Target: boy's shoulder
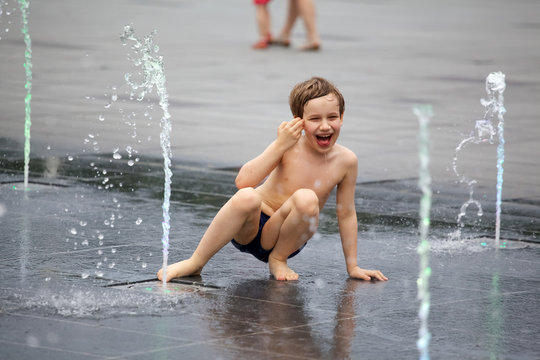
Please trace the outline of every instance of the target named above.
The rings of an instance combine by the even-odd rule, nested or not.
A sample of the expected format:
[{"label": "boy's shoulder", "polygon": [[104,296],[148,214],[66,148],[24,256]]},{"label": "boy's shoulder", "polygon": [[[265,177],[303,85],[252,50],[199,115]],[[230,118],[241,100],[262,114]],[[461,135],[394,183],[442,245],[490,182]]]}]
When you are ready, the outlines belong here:
[{"label": "boy's shoulder", "polygon": [[356,163],[358,162],[358,158],[356,154],[350,149],[344,146],[339,144],[335,144],[334,147],[336,153],[336,157],[347,163],[347,164]]}]

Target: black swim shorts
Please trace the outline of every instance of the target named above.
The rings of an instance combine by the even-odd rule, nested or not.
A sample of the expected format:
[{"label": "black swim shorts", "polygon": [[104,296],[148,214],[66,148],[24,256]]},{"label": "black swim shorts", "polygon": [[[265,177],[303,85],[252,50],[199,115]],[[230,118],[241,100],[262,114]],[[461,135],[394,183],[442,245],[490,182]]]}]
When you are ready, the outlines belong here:
[{"label": "black swim shorts", "polygon": [[[273,249],[265,250],[261,245],[261,238],[262,230],[267,221],[271,217],[261,211],[259,226],[259,230],[256,236],[251,242],[246,245],[242,245],[238,243],[233,239],[231,242],[236,248],[242,252],[250,253],[251,254],[261,261],[268,262],[269,255]],[[288,258],[291,258],[298,254],[303,248],[306,245],[304,244],[301,248],[292,253]]]}]

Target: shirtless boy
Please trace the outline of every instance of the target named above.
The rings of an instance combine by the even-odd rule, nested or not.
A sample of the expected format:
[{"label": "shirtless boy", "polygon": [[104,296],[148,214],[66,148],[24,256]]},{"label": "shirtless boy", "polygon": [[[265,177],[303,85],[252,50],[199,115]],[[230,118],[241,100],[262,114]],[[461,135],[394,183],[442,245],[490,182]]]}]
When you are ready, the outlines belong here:
[{"label": "shirtless boy", "polygon": [[[290,121],[281,123],[278,129],[277,138],[259,155],[242,166],[236,178],[237,193],[220,209],[200,241],[199,245],[189,259],[168,266],[166,273],[167,281],[173,278],[199,274],[207,262],[232,239],[233,245],[242,251],[251,253],[259,259],[268,263],[270,272],[276,280],[297,280],[299,275],[287,266],[287,259],[297,254],[316,231],[320,212],[333,189],[337,185],[336,210],[342,246],[348,273],[351,278],[367,280],[375,279],[385,281],[386,277],[379,270],[366,270],[359,267],[357,261],[357,220],[354,197],[357,172],[357,157],[352,151],[336,143],[343,123],[344,100],[338,89],[325,79],[315,77],[295,86],[290,95],[289,103],[294,118]],[[162,269],[157,276],[162,281]]]}]

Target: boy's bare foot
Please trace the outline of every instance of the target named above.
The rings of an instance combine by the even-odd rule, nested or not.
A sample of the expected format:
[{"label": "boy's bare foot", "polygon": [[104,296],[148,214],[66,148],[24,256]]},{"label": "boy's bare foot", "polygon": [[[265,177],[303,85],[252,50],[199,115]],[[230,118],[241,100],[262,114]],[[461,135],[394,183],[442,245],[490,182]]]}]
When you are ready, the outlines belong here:
[{"label": "boy's bare foot", "polygon": [[[171,279],[179,277],[184,277],[192,275],[199,275],[202,269],[194,264],[190,258],[186,260],[182,261],[168,266],[166,274],[167,278],[166,280],[168,283]],[[157,274],[158,279],[161,280],[163,279],[163,269],[160,269]]]},{"label": "boy's bare foot", "polygon": [[299,276],[298,274],[288,267],[286,261],[281,261],[271,257],[269,257],[268,262],[269,266],[269,270],[276,280],[298,280]]}]

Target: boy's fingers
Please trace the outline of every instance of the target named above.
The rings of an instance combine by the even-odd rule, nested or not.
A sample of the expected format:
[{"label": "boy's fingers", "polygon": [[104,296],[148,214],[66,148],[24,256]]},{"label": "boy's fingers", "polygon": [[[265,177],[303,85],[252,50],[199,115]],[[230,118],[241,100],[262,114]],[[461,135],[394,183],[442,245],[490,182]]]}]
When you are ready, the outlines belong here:
[{"label": "boy's fingers", "polygon": [[384,281],[388,279],[380,272],[380,271],[376,271],[374,276],[379,280]]},{"label": "boy's fingers", "polygon": [[303,127],[304,122],[303,119],[299,118],[295,118],[292,122],[291,120],[291,125],[294,130],[302,129]]},{"label": "boy's fingers", "polygon": [[294,118],[294,119],[290,121],[290,125],[292,126],[296,126],[297,124],[302,122],[302,118],[298,117]]},{"label": "boy's fingers", "polygon": [[358,272],[360,273],[357,273],[355,277],[363,280],[370,281],[371,279],[371,278],[367,273],[363,272]]}]

